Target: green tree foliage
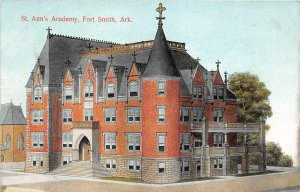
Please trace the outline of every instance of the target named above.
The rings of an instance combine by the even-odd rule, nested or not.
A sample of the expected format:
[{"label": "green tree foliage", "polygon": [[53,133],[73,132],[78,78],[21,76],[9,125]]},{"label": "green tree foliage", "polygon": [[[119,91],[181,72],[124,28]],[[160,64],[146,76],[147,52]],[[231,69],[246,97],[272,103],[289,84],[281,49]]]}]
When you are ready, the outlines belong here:
[{"label": "green tree foliage", "polygon": [[[233,91],[238,98],[237,101],[237,111],[238,113],[237,118],[238,122],[258,122],[262,120],[266,120],[267,118],[272,116],[272,110],[269,104],[269,97],[271,93],[266,87],[264,83],[260,81],[259,77],[256,75],[248,72],[243,73],[235,73],[230,76],[228,82],[229,89]],[[254,145],[258,144],[259,138],[259,134],[248,134],[247,144]],[[238,143],[239,145],[243,144],[243,134],[238,134]],[[270,126],[265,123],[265,131],[269,130]]]},{"label": "green tree foliage", "polygon": [[230,89],[235,93],[238,98],[237,102],[238,106],[238,115],[237,117],[239,122],[258,122],[262,117],[262,120],[266,120],[267,118],[272,116],[272,112],[271,107],[268,102],[269,101],[269,97],[271,93],[266,87],[264,83],[260,81],[258,76],[247,72],[245,73],[236,73],[232,74],[229,78],[228,84]]},{"label": "green tree foliage", "polygon": [[272,142],[268,142],[266,146],[266,151],[267,165],[270,166],[275,166],[288,167],[292,167],[293,165],[293,161],[291,157],[292,156],[287,155],[282,152],[282,149],[279,144]]}]

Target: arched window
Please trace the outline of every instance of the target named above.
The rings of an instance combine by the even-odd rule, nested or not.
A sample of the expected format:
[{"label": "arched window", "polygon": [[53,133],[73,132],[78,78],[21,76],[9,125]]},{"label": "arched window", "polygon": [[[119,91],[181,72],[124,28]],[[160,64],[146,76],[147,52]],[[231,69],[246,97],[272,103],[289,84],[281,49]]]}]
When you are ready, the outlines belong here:
[{"label": "arched window", "polygon": [[115,95],[115,89],[114,84],[108,84],[107,89],[107,94],[108,98],[113,98]]},{"label": "arched window", "polygon": [[18,138],[18,150],[24,150],[24,138],[22,134],[20,134]]},{"label": "arched window", "polygon": [[86,98],[93,97],[93,86],[92,82],[88,79],[85,84],[85,96]]},{"label": "arched window", "polygon": [[42,90],[40,86],[36,86],[34,89],[34,101],[36,102],[40,102],[42,99]]},{"label": "arched window", "polygon": [[10,150],[11,144],[11,138],[9,132],[6,137],[6,149],[9,150]]},{"label": "arched window", "polygon": [[130,97],[134,97],[138,96],[138,86],[137,82],[130,82],[129,85],[129,95]]}]

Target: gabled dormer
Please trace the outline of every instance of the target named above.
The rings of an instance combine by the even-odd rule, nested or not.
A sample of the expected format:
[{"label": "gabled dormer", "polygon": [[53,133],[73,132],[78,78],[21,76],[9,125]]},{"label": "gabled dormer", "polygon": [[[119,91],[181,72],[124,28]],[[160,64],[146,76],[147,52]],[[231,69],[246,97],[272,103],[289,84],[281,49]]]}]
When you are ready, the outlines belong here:
[{"label": "gabled dormer", "polygon": [[105,95],[104,98],[111,99],[115,98],[117,95],[117,75],[114,66],[110,65],[107,72],[105,80],[105,87],[104,91]]},{"label": "gabled dormer", "polygon": [[95,78],[93,74],[94,74],[93,69],[91,66],[90,62],[88,62],[85,69],[84,74],[82,85],[83,89],[82,88],[83,94],[84,101],[85,100],[93,100],[95,88]]},{"label": "gabled dormer", "polygon": [[66,74],[64,78],[63,87],[63,98],[64,102],[72,102],[74,97],[73,91],[74,87],[73,89],[73,84],[74,84],[72,75],[69,69],[68,69]]},{"label": "gabled dormer", "polygon": [[40,65],[37,69],[37,71],[34,77],[33,84],[33,101],[36,102],[42,102],[43,88],[43,75]]},{"label": "gabled dormer", "polygon": [[225,85],[220,73],[219,68],[219,64],[222,63],[218,61],[216,62],[217,64],[217,71],[216,71],[214,76],[212,85],[213,91],[213,99],[218,100],[223,100],[224,98],[225,89]]},{"label": "gabled dormer", "polygon": [[140,85],[141,83],[140,79],[140,75],[137,68],[135,61],[131,66],[128,72],[127,85],[128,83],[128,98],[131,99],[139,98],[140,96]]},{"label": "gabled dormer", "polygon": [[196,69],[192,77],[193,79],[192,84],[193,98],[198,99],[203,99],[204,97],[204,88],[205,82],[203,76],[202,78],[202,74],[199,68],[199,65],[197,65]]}]

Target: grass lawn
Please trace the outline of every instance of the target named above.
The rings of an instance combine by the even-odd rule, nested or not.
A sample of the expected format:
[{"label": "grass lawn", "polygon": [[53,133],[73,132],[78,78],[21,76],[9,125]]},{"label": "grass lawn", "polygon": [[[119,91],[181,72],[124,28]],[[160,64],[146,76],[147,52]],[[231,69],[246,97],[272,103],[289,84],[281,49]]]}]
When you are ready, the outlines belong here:
[{"label": "grass lawn", "polygon": [[107,180],[117,181],[128,182],[139,183],[143,183],[143,181],[141,179],[137,178],[132,178],[116,177],[102,177],[98,179]]}]

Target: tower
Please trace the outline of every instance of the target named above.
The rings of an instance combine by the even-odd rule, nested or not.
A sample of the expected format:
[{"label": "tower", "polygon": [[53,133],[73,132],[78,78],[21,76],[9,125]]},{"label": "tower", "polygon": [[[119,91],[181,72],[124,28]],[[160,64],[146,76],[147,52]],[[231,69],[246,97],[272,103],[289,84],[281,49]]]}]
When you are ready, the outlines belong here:
[{"label": "tower", "polygon": [[180,162],[179,158],[180,152],[180,148],[179,144],[180,134],[179,130],[180,104],[179,100],[180,96],[180,75],[175,65],[163,30],[162,23],[162,13],[165,9],[161,3],[157,9],[160,15],[156,18],[159,20],[157,32],[153,44],[146,69],[142,77],[142,96],[143,100],[142,105],[142,128],[143,132],[142,149],[142,179],[147,182],[156,183],[166,183],[175,182],[180,179]]}]

